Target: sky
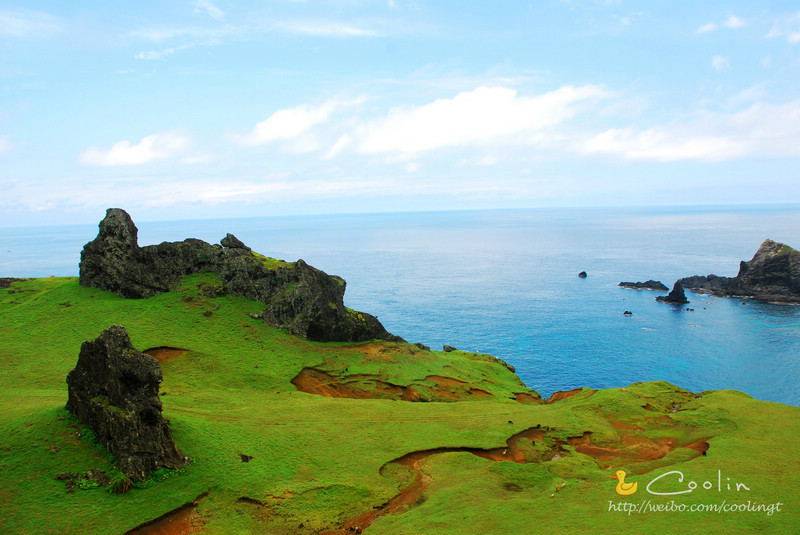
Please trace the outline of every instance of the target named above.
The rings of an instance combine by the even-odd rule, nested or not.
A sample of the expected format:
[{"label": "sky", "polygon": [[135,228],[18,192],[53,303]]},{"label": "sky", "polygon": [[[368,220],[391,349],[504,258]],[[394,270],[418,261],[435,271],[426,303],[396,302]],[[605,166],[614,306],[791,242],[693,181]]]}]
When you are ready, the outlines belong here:
[{"label": "sky", "polygon": [[124,207],[138,220],[158,220],[340,213],[579,206],[628,206],[800,202],[800,5],[795,1],[713,1],[545,0],[525,2],[366,0],[170,0],[127,2],[0,1],[0,226],[99,222],[108,207]]}]

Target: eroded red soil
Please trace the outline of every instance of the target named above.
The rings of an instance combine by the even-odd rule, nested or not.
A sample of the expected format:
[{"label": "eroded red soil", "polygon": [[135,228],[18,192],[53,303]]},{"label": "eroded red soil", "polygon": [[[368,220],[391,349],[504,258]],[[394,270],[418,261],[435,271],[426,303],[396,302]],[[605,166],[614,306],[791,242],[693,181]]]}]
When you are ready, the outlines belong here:
[{"label": "eroded red soil", "polygon": [[[547,397],[546,403],[549,404],[564,400],[581,393],[584,390],[581,388],[577,388],[572,390],[566,391],[560,391],[554,392],[548,399]],[[591,390],[587,397],[591,396],[597,391]]]},{"label": "eroded red soil", "polygon": [[126,532],[125,535],[189,535],[197,532],[202,528],[203,524],[202,520],[196,512],[196,508],[200,500],[206,497],[209,493],[205,492],[192,501],[185,504],[153,520],[149,521]]},{"label": "eroded red soil", "polygon": [[181,356],[187,352],[186,349],[164,346],[158,346],[160,347],[155,347],[144,350],[143,353],[150,355],[163,364],[165,362],[173,358]]},{"label": "eroded red soil", "polygon": [[490,398],[493,394],[480,388],[467,388],[468,383],[449,377],[434,375],[427,376],[424,383],[406,386],[398,385],[381,380],[377,376],[361,374],[338,377],[317,368],[304,368],[290,381],[298,391],[335,398],[370,399],[397,399],[405,401],[463,401],[478,398]]}]

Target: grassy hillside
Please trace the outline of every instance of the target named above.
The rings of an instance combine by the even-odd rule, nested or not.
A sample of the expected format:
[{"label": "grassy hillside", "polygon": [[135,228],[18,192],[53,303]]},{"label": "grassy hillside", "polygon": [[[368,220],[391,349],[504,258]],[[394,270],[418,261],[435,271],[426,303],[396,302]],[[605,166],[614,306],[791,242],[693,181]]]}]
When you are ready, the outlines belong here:
[{"label": "grassy hillside", "polygon": [[[735,391],[717,391],[694,395],[662,381],[594,392],[588,388],[553,403],[542,402],[501,362],[489,356],[463,352],[429,352],[412,345],[383,342],[362,344],[312,343],[282,333],[249,316],[264,306],[232,296],[207,297],[202,289],[216,278],[207,274],[188,277],[177,291],[142,300],[127,300],[99,290],[81,287],[73,277],[16,281],[0,295],[0,533],[123,533],[209,493],[172,520],[187,533],[321,533],[370,524],[366,533],[512,533],[547,531],[575,533],[638,532],[736,533],[748,530],[790,534],[800,522],[800,475],[797,444],[800,437],[800,408],[758,401]],[[98,487],[69,493],[58,473],[113,469],[110,458],[64,409],[67,397],[65,377],[76,362],[81,343],[113,324],[125,325],[137,349],[172,348],[150,352],[162,361],[164,415],[170,420],[176,444],[194,463],[177,473],[164,473],[120,496]],[[608,509],[635,506],[691,507],[722,504],[758,508],[781,502],[780,511],[666,511],[622,512]],[[624,497],[615,492],[617,469],[627,472],[626,483],[638,482],[637,493]],[[659,496],[644,488],[659,475],[680,470],[653,483],[651,489],[677,493],[695,480],[697,487],[692,493]]]}]

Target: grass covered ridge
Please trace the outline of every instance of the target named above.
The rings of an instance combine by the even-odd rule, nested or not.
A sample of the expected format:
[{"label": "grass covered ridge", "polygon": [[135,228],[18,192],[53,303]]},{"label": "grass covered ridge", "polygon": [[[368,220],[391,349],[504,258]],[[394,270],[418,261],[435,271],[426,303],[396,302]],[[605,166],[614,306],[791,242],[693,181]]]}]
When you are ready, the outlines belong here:
[{"label": "grass covered ridge", "polygon": [[[248,316],[260,312],[264,305],[231,296],[212,297],[202,289],[220,283],[214,274],[188,276],[175,291],[138,301],[79,286],[75,277],[16,281],[0,291],[0,507],[1,533],[122,533],[210,492],[191,515],[199,533],[313,533],[342,528],[348,521],[389,501],[418,478],[426,484],[421,499],[377,519],[366,533],[530,533],[537,529],[575,533],[622,531],[671,533],[678,524],[684,533],[792,532],[800,520],[800,473],[797,469],[800,408],[754,400],[739,392],[719,391],[695,395],[661,381],[595,392],[587,389],[553,404],[540,403],[509,369],[490,356],[460,351],[449,353],[424,351],[412,345],[383,342],[361,344],[313,343],[291,336]],[[126,327],[137,349],[174,348],[163,357],[162,403],[178,446],[194,463],[178,473],[119,495],[98,487],[68,493],[56,474],[101,469],[113,474],[111,459],[66,412],[66,374],[75,366],[80,345],[115,322]],[[784,503],[776,514],[677,512],[631,514],[609,511],[609,503],[649,501],[656,504]],[[329,397],[298,391],[291,381],[307,368],[369,395],[361,399]],[[664,477],[664,488],[684,491],[689,480],[699,482],[697,491],[674,496],[652,496],[643,488],[655,477],[677,469],[685,475],[684,483]],[[640,488],[633,496],[617,496],[612,475],[621,468]],[[716,491],[717,478],[748,484],[750,491]],[[383,385],[415,389],[420,401],[405,401],[402,392]],[[393,462],[419,451],[419,462]],[[701,488],[704,481],[714,481],[713,491]]]}]

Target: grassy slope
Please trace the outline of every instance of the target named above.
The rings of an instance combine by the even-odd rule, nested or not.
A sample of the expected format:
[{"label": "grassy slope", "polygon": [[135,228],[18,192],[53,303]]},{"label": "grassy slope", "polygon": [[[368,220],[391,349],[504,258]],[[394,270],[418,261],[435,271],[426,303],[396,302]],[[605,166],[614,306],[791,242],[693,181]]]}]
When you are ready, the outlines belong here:
[{"label": "grassy slope", "polygon": [[[381,465],[408,452],[446,446],[501,447],[511,435],[538,424],[552,427],[551,436],[565,440],[591,430],[593,439],[617,444],[625,434],[610,422],[639,426],[649,438],[672,437],[682,444],[709,437],[709,455],[697,457],[688,449],[678,447],[660,461],[630,462],[622,466],[642,487],[657,474],[680,469],[688,480],[716,480],[718,472],[753,489],[747,493],[698,491],[676,497],[659,497],[640,492],[626,499],[614,494],[613,469],[565,445],[561,459],[537,463],[494,462],[466,453],[444,453],[428,457],[422,469],[434,477],[422,503],[401,514],[380,518],[368,533],[529,533],[535,525],[566,532],[626,530],[671,532],[679,521],[684,532],[729,533],[748,529],[790,533],[800,521],[800,474],[797,468],[800,408],[757,401],[737,392],[706,392],[699,400],[665,383],[651,383],[579,395],[551,405],[518,403],[508,398],[524,389],[514,375],[484,355],[426,352],[404,344],[386,344],[382,347],[311,343],[280,333],[247,315],[261,310],[260,304],[233,297],[206,298],[198,293],[198,283],[213,282],[212,275],[188,277],[181,290],[144,300],[126,300],[98,290],[80,287],[75,279],[38,279],[15,283],[10,290],[0,290],[0,510],[0,533],[123,532],[212,490],[199,508],[206,533],[308,533],[335,526],[391,498],[408,475],[400,468],[378,474]],[[64,483],[52,478],[60,472],[111,467],[102,449],[82,437],[66,412],[66,374],[75,364],[81,343],[115,322],[126,326],[137,349],[173,345],[190,351],[164,364],[163,403],[179,448],[195,460],[185,472],[149,487],[118,496],[99,489],[66,494]],[[491,399],[452,403],[414,403],[382,399],[333,399],[297,392],[289,382],[302,368],[311,366],[353,374],[375,374],[393,384],[408,385],[434,374],[457,378],[495,395]],[[609,500],[639,503],[647,498],[656,503],[784,502],[781,513],[652,513],[640,515],[608,512]],[[236,502],[242,495],[263,501],[268,507]],[[250,463],[242,463],[240,453],[254,456]],[[671,413],[673,403],[682,403],[680,412]],[[642,409],[648,402],[657,412]]]}]

